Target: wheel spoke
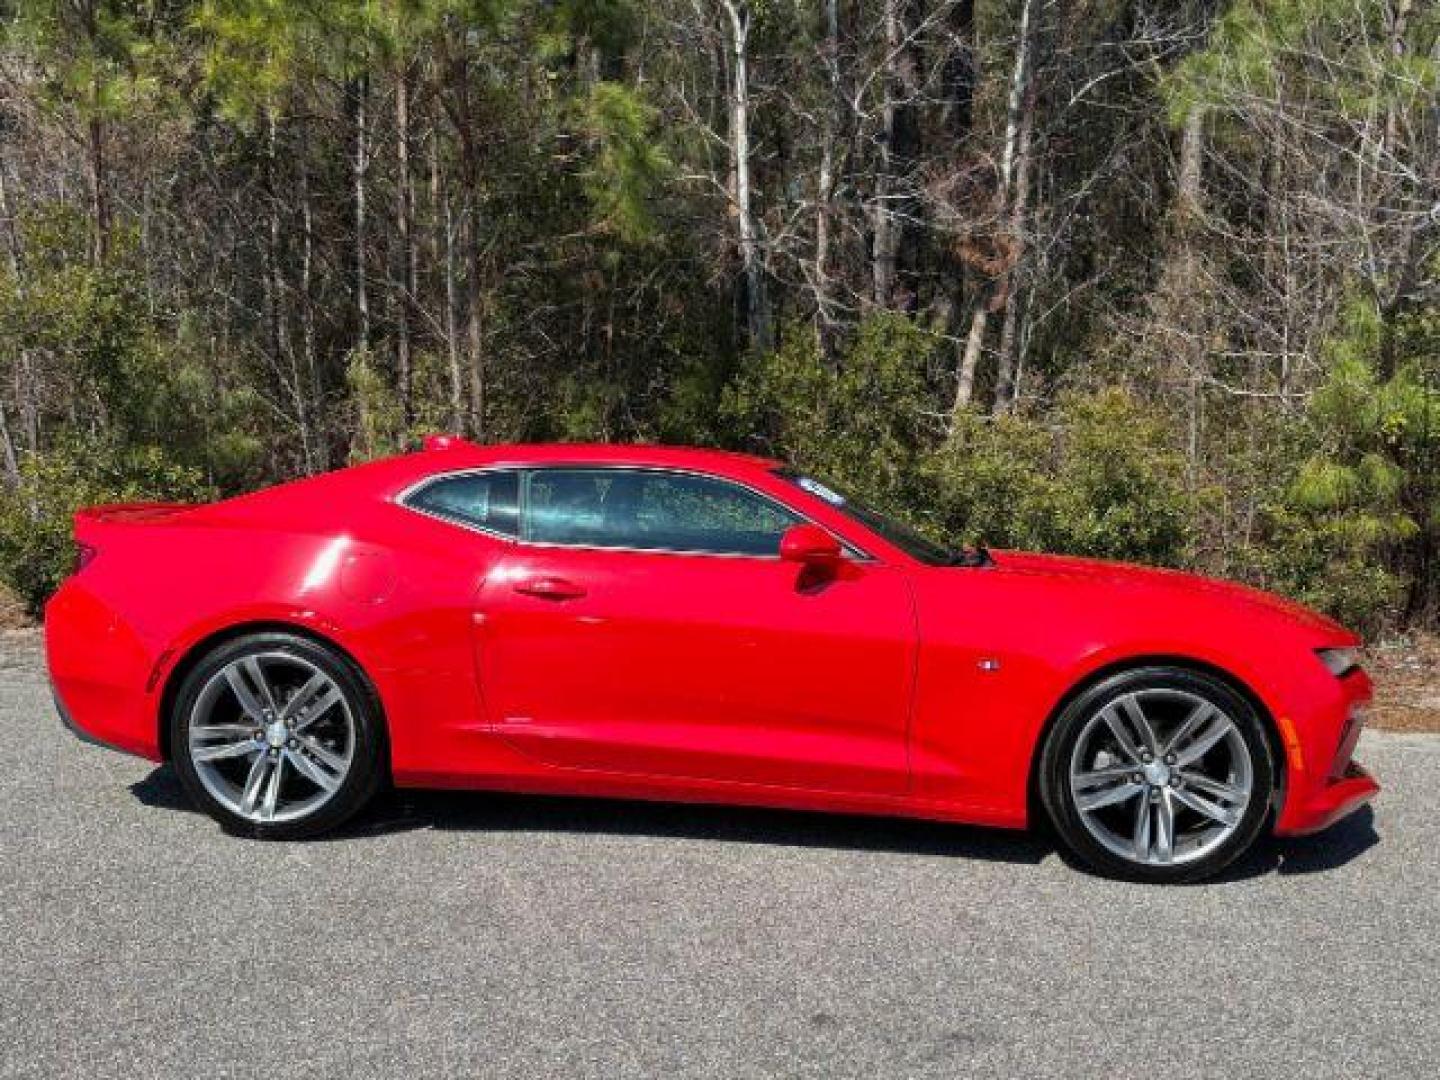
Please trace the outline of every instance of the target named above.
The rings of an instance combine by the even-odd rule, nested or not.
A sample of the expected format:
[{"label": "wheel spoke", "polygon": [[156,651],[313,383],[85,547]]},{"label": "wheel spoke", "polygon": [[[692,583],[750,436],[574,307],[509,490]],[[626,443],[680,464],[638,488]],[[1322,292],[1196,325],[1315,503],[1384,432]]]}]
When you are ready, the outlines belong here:
[{"label": "wheel spoke", "polygon": [[278,707],[273,690],[264,673],[259,657],[251,656],[241,661],[241,665],[251,681],[264,708],[269,711],[272,715],[278,713]]},{"label": "wheel spoke", "polygon": [[1225,807],[1183,788],[1173,789],[1173,795],[1177,801],[1202,815],[1226,826],[1233,826],[1238,822],[1240,814],[1238,810]]},{"label": "wheel spoke", "polygon": [[1198,727],[1210,717],[1215,709],[1207,702],[1199,702],[1190,712],[1185,719],[1167,741],[1163,749],[1163,753],[1168,754],[1173,752],[1196,732]]},{"label": "wheel spoke", "polygon": [[1227,802],[1242,805],[1248,802],[1248,792],[1242,788],[1196,773],[1182,773],[1182,777],[1190,788],[1199,790]]},{"label": "wheel spoke", "polygon": [[263,750],[263,745],[248,737],[239,741],[203,747],[192,748],[192,760],[196,762],[212,762],[241,757]]},{"label": "wheel spoke", "polygon": [[284,708],[283,719],[294,720],[294,731],[302,731],[313,723],[331,708],[343,700],[341,693],[326,676],[317,672]]},{"label": "wheel spoke", "polygon": [[338,788],[343,779],[343,773],[332,773],[325,770],[317,761],[306,754],[299,751],[285,750],[285,756],[293,767],[308,780],[324,791],[331,792]]},{"label": "wheel spoke", "polygon": [[326,746],[317,739],[309,736],[300,736],[298,740],[303,748],[307,751],[324,766],[334,773],[343,776],[348,766],[347,761]]},{"label": "wheel spoke", "polygon": [[1089,772],[1077,774],[1072,781],[1075,791],[1081,791],[1091,789],[1127,779],[1133,775],[1135,771],[1132,766],[1112,766]]},{"label": "wheel spoke", "polygon": [[251,767],[245,783],[240,802],[240,811],[248,817],[254,814],[268,773],[271,760],[267,753],[261,753]]},{"label": "wheel spoke", "polygon": [[273,714],[275,710],[273,693],[263,674],[258,658],[248,656],[225,669],[225,677],[232,691],[246,714],[257,723],[265,723],[267,711]]},{"label": "wheel spoke", "polygon": [[1108,806],[1125,802],[1144,790],[1143,785],[1134,783],[1126,779],[1098,792],[1077,798],[1076,805],[1081,812],[1088,813]]},{"label": "wheel spoke", "polygon": [[1137,804],[1132,839],[1134,855],[1136,859],[1143,862],[1148,861],[1151,842],[1151,806],[1148,797],[1142,797]]},{"label": "wheel spoke", "polygon": [[1174,811],[1170,790],[1161,788],[1159,801],[1155,805],[1154,857],[1156,862],[1167,863],[1173,860],[1174,833]]},{"label": "wheel spoke", "polygon": [[1129,732],[1125,728],[1120,718],[1113,707],[1107,707],[1101,715],[1123,753],[1133,761],[1139,763],[1141,759],[1141,753]]},{"label": "wheel spoke", "polygon": [[225,723],[221,724],[194,726],[190,728],[190,737],[192,742],[220,739],[232,739],[240,737],[249,737],[257,730],[254,724]]},{"label": "wheel spoke", "polygon": [[1178,766],[1183,768],[1196,762],[1228,735],[1231,726],[1229,720],[1217,713],[1208,723],[1192,734],[1190,741],[1177,749],[1176,753]]},{"label": "wheel spoke", "polygon": [[1140,738],[1140,748],[1158,754],[1158,743],[1154,732],[1138,699],[1133,693],[1121,699],[1120,706]]},{"label": "wheel spoke", "polygon": [[260,812],[263,819],[270,820],[274,818],[279,802],[279,796],[286,759],[283,755],[272,759],[273,765],[266,788],[262,807]]}]

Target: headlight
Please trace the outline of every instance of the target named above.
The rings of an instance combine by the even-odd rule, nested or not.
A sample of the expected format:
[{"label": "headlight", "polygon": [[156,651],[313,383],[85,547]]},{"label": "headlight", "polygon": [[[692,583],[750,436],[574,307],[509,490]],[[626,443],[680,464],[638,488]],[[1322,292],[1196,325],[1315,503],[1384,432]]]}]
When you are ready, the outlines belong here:
[{"label": "headlight", "polygon": [[1325,648],[1316,650],[1316,655],[1332,674],[1337,678],[1342,677],[1360,665],[1360,649],[1353,647],[1339,647],[1335,648]]}]

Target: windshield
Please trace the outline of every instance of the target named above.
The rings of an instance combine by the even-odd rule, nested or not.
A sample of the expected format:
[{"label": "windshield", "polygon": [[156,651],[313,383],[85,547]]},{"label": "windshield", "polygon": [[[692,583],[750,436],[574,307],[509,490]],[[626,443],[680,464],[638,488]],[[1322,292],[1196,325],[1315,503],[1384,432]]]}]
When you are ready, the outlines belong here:
[{"label": "windshield", "polygon": [[966,553],[948,548],[926,537],[911,526],[863,505],[830,485],[787,467],[775,470],[775,475],[795,485],[811,495],[820,499],[877,534],[918,561],[935,566],[963,564],[968,561]]}]

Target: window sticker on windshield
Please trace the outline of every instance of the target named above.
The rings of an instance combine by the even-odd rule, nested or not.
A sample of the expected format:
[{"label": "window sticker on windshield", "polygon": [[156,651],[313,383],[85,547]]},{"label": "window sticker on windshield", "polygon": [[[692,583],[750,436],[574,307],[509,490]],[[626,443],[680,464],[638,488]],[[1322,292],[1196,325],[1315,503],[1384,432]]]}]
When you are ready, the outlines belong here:
[{"label": "window sticker on windshield", "polygon": [[842,506],[846,503],[844,497],[817,481],[808,477],[801,477],[796,481],[799,487],[835,506]]}]

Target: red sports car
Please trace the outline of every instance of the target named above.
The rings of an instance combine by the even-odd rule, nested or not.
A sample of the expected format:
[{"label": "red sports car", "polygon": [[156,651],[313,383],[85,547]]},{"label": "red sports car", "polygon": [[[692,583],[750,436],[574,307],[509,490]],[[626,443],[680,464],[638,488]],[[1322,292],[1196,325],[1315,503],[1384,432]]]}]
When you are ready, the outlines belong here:
[{"label": "red sports car", "polygon": [[486,446],[435,436],[422,451],[202,506],[155,504],[94,507],[77,514],[78,565],[45,612],[49,666],[61,714],[77,734],[175,767],[189,794],[227,828],[259,837],[300,838],[334,828],[361,808],[382,783],[749,804],[921,817],[1017,828],[1047,816],[1065,847],[1100,872],[1154,881],[1192,880],[1218,871],[1268,830],[1288,835],[1320,830],[1370,799],[1378,786],[1351,758],[1371,692],[1353,634],[1317,614],[1264,593],[1194,576],[1072,558],[945,548],[778,461],[702,450],[630,446]]}]

